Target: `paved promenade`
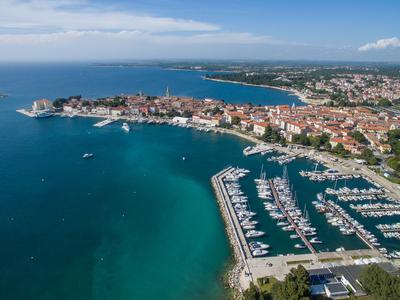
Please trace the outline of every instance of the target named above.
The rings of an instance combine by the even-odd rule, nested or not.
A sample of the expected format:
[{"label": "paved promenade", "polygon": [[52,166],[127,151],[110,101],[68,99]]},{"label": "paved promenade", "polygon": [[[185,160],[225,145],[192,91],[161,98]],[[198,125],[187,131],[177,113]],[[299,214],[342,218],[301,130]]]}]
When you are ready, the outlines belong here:
[{"label": "paved promenade", "polygon": [[315,269],[332,266],[333,265],[353,265],[356,259],[365,258],[378,257],[379,261],[388,262],[386,258],[381,257],[378,251],[367,249],[360,250],[355,250],[335,252],[325,252],[313,254],[288,255],[284,256],[267,257],[248,259],[247,263],[251,271],[254,279],[267,276],[273,276],[282,281],[286,275],[290,272],[290,269],[294,268],[299,264],[303,265],[306,269]]}]

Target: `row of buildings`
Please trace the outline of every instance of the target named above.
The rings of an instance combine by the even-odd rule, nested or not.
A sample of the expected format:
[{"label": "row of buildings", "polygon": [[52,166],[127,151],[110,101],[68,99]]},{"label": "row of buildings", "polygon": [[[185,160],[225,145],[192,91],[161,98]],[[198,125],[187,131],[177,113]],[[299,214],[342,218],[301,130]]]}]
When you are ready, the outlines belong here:
[{"label": "row of buildings", "polygon": [[392,151],[387,141],[387,131],[400,128],[400,118],[387,112],[378,113],[366,107],[332,107],[308,105],[304,106],[285,105],[271,106],[256,106],[249,104],[227,104],[222,101],[210,99],[198,100],[186,97],[177,97],[168,95],[163,97],[151,97],[140,95],[134,96],[118,96],[118,106],[112,106],[108,103],[116,104],[115,97],[94,100],[72,99],[65,103],[62,108],[64,113],[69,114],[79,113],[100,115],[107,117],[134,116],[156,116],[179,117],[196,124],[207,126],[233,126],[255,136],[262,136],[265,132],[266,128],[270,127],[277,130],[290,142],[295,135],[318,136],[326,132],[330,137],[330,142],[333,147],[340,143],[350,152],[354,154],[360,153],[367,145],[359,143],[352,136],[352,132],[357,131],[361,132],[367,139],[370,147],[377,151],[384,153]]}]

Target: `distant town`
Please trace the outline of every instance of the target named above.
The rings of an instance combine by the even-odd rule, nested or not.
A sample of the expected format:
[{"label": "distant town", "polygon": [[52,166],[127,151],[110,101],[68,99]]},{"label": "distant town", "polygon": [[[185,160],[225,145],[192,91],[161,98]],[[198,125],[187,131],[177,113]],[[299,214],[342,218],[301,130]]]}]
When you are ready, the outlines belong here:
[{"label": "distant town", "polygon": [[[398,65],[372,63],[368,64],[358,63],[349,64],[341,63],[320,63],[256,61],[233,62],[219,61],[213,63],[209,62],[158,62],[149,63],[146,65],[162,67],[166,69],[200,71],[205,72],[204,79],[213,80],[283,89],[296,94],[302,101],[312,104],[327,104],[333,106],[377,105],[386,106],[396,105],[400,100],[400,66]],[[142,66],[143,64],[117,64],[122,67]]]},{"label": "distant town", "polygon": [[395,182],[399,182],[400,167],[399,162],[400,146],[398,140],[400,133],[400,119],[398,114],[389,110],[361,106],[353,107],[343,107],[316,105],[297,106],[293,105],[263,106],[258,106],[250,104],[228,104],[221,100],[208,99],[200,100],[188,97],[172,96],[168,88],[164,96],[147,96],[140,93],[136,95],[124,95],[95,99],[86,99],[80,96],[72,96],[68,98],[59,98],[52,102],[46,99],[35,101],[31,113],[38,117],[45,117],[57,112],[65,116],[94,116],[108,118],[124,118],[131,121],[140,118],[146,118],[150,120],[168,120],[183,124],[191,124],[208,128],[220,128],[231,129],[248,136],[254,137],[263,141],[285,145],[289,143],[301,145],[323,151],[328,151],[337,156],[344,157],[351,157],[361,164],[368,164],[377,172],[383,176]]}]

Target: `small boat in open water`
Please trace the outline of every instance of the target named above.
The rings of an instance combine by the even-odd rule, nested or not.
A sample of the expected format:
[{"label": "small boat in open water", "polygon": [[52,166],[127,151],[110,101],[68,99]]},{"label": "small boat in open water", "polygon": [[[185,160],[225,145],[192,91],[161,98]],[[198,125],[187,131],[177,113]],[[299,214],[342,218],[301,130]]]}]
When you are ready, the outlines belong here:
[{"label": "small boat in open water", "polygon": [[130,125],[129,127],[128,123],[124,122],[122,126],[122,129],[127,132],[130,132]]},{"label": "small boat in open water", "polygon": [[85,159],[88,159],[93,157],[95,155],[92,153],[85,153],[85,155],[84,153],[82,157]]}]

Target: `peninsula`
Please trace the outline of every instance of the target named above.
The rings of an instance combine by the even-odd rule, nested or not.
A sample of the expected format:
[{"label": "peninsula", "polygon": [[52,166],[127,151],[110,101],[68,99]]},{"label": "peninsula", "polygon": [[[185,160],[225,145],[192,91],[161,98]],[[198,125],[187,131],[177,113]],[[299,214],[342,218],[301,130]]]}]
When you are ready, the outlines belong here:
[{"label": "peninsula", "polygon": [[[332,169],[328,172],[300,172],[301,176],[318,181],[363,178],[375,186],[368,189],[327,189],[325,193],[337,195],[340,201],[353,201],[369,199],[385,199],[397,211],[400,192],[395,182],[398,175],[396,170],[389,170],[389,164],[398,158],[398,138],[400,134],[400,122],[396,113],[385,110],[378,111],[364,106],[350,107],[335,107],[315,105],[299,106],[280,105],[276,106],[256,106],[249,104],[229,104],[219,100],[172,96],[168,87],[164,96],[122,95],[89,100],[79,95],[56,99],[52,101],[45,99],[35,101],[31,110],[18,111],[34,118],[57,116],[66,117],[94,117],[104,119],[95,125],[99,128],[120,120],[127,123],[169,124],[214,133],[225,133],[235,135],[255,143],[242,151],[246,155],[256,155],[277,152],[285,155],[268,157],[268,161],[285,165],[300,157],[311,159]],[[390,260],[400,258],[400,251],[382,247],[377,237],[367,230],[335,202],[319,195],[317,201],[312,201],[315,208],[326,216],[328,223],[336,223],[343,235],[357,235],[367,249],[361,249],[346,251],[340,247],[335,251],[318,251],[315,245],[322,242],[317,236],[317,229],[312,226],[309,216],[298,207],[295,191],[291,191],[288,177],[282,177],[266,178],[265,174],[255,179],[258,195],[271,218],[275,219],[284,231],[292,231],[291,238],[301,241],[295,245],[295,249],[308,249],[309,253],[294,254],[279,256],[268,256],[269,245],[255,240],[266,233],[261,230],[254,230],[259,222],[253,218],[257,213],[251,210],[247,198],[241,189],[240,179],[248,174],[249,170],[229,167],[215,175],[211,179],[235,258],[235,264],[229,273],[228,285],[240,295],[254,288],[254,283],[261,287],[271,280],[284,282],[294,266],[299,268],[297,272],[305,272],[311,278],[315,272],[323,272],[327,276],[337,277],[343,275],[343,281],[331,281],[324,285],[326,295],[334,295],[335,291],[348,295],[347,285],[357,295],[365,295],[365,289],[356,281],[346,284],[348,279],[342,272],[357,272],[357,278],[367,270],[366,261],[374,263],[389,272],[394,270]],[[395,231],[389,236],[397,238],[397,227],[392,224],[382,224],[379,228]],[[367,209],[369,213],[379,213],[380,207],[372,206],[368,208],[353,206],[359,211]],[[328,262],[341,262],[338,268],[327,268]]]}]

